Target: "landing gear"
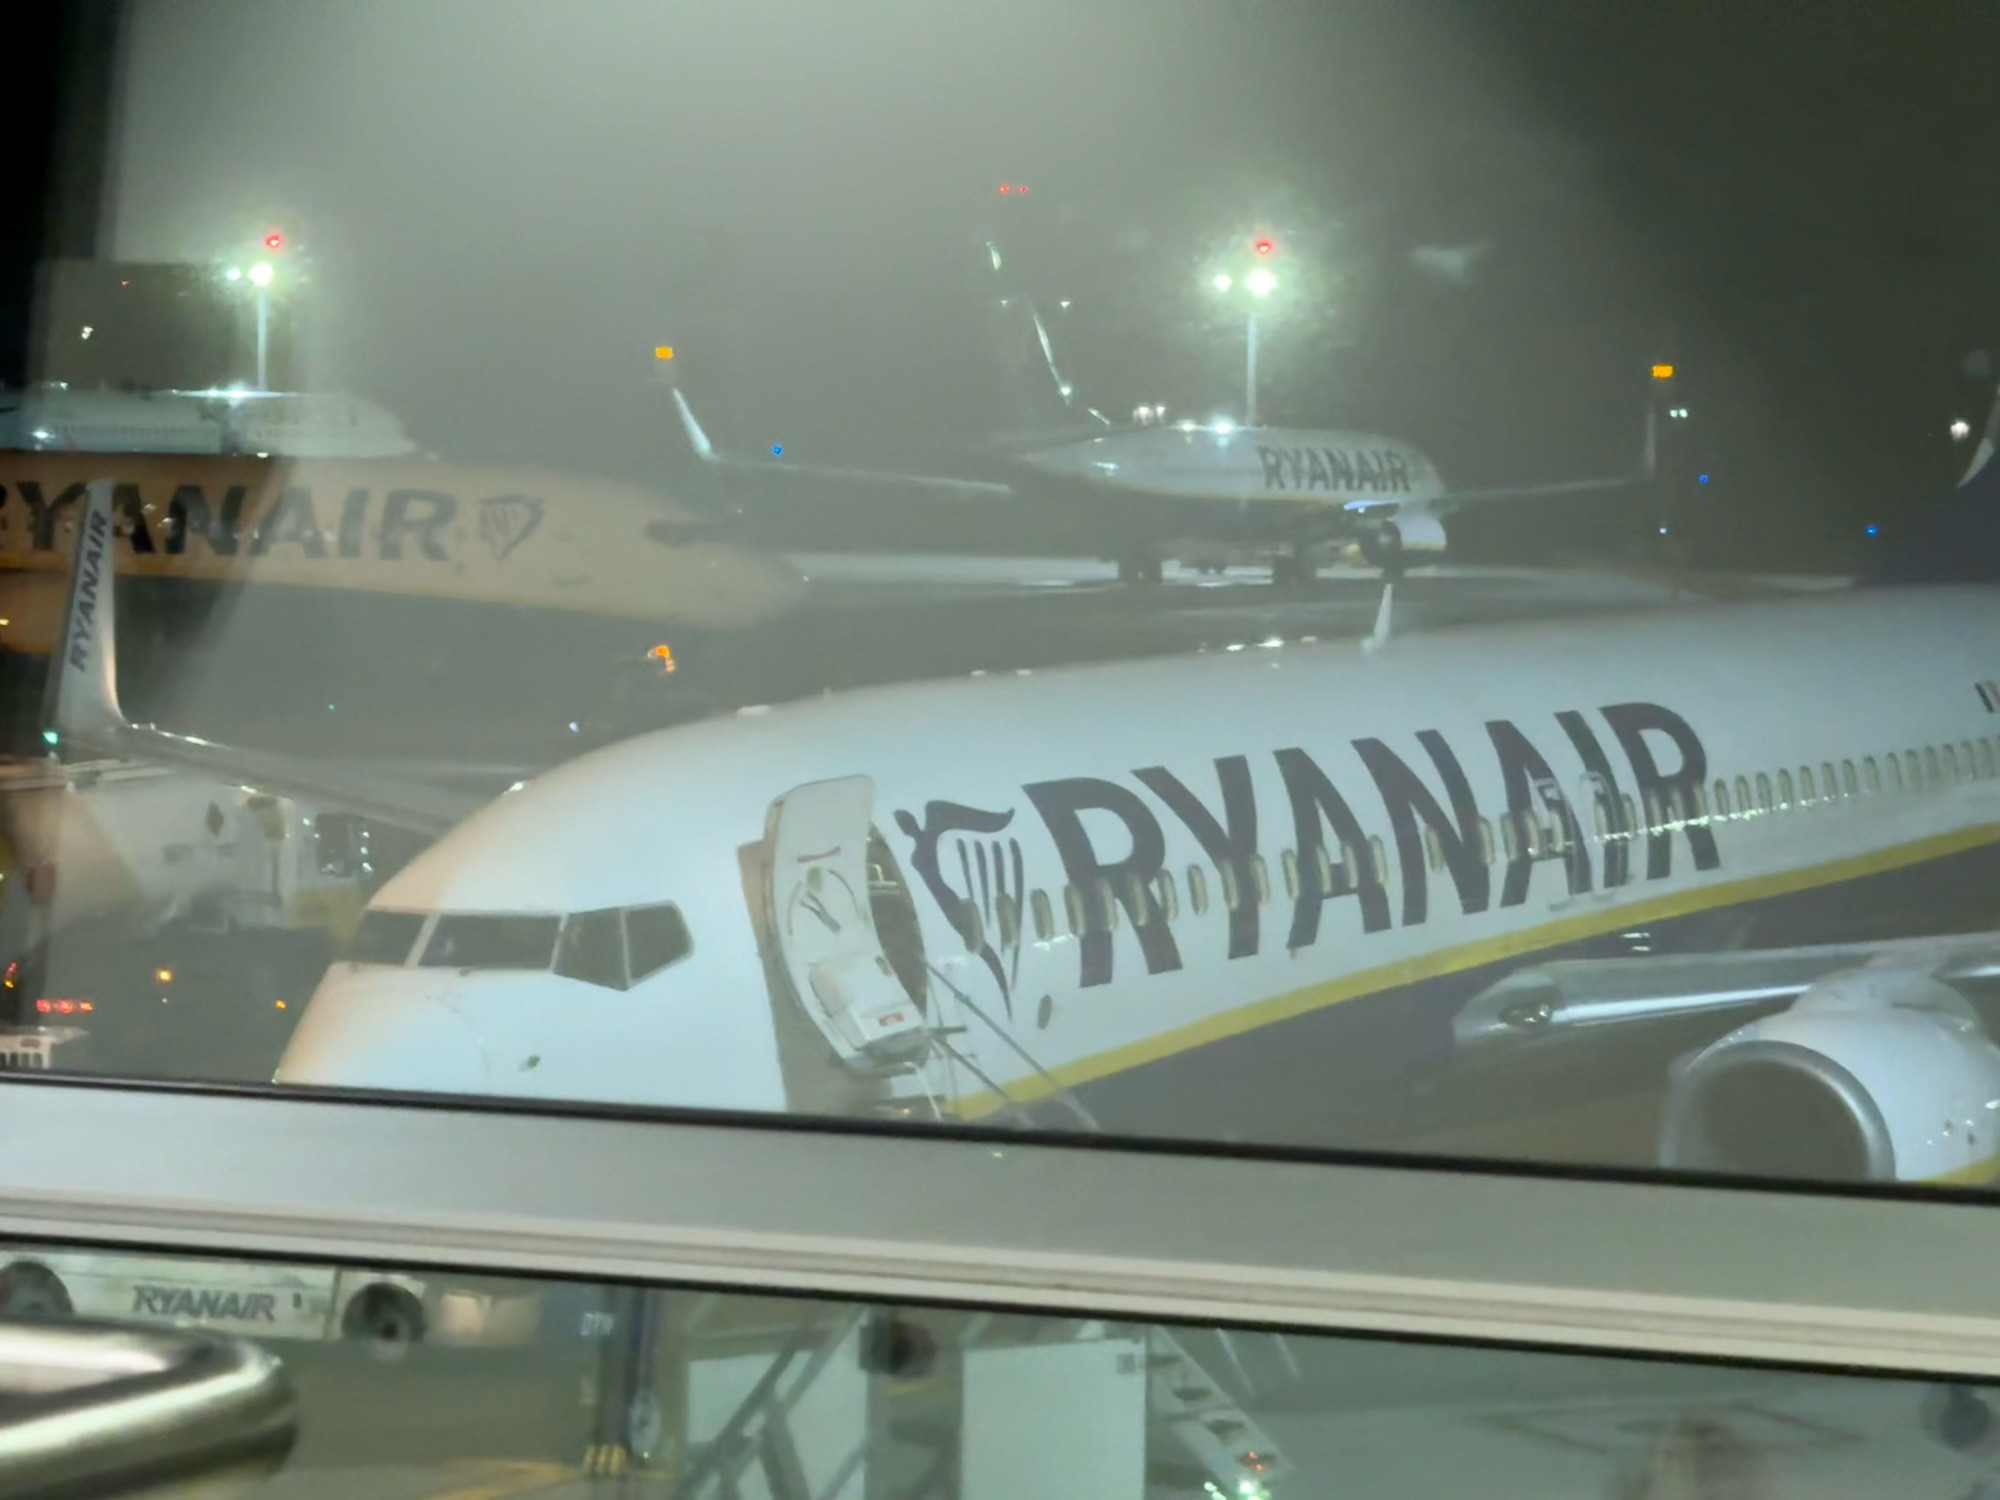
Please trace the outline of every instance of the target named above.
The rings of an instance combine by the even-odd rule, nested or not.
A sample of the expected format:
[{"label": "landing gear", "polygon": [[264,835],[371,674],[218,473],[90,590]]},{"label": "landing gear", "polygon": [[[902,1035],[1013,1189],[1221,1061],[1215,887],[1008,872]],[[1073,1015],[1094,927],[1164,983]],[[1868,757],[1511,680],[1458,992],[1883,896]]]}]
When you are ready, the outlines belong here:
[{"label": "landing gear", "polygon": [[1136,554],[1122,557],[1118,560],[1118,578],[1121,583],[1136,584],[1156,584],[1162,581],[1162,561],[1157,555]]},{"label": "landing gear", "polygon": [[1280,587],[1303,584],[1316,579],[1318,571],[1318,559],[1311,545],[1307,543],[1298,543],[1278,555],[1272,561],[1272,584]]}]

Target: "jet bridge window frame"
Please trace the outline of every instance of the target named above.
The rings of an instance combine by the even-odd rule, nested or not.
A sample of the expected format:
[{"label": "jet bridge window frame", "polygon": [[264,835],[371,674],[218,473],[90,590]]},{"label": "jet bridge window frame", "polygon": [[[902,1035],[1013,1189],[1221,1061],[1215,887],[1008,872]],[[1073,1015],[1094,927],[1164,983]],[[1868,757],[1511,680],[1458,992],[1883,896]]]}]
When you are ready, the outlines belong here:
[{"label": "jet bridge window frame", "polygon": [[[45,1077],[0,1079],[10,1120],[38,1149],[0,1156],[0,1236],[124,1251],[606,1281],[1340,1333],[1698,1360],[1746,1361],[1988,1384],[2000,1375],[2000,1300],[1991,1283],[1992,1209],[1978,1194],[1772,1191],[1750,1184],[1446,1162],[1064,1139],[1009,1131],[810,1122],[299,1095]],[[1085,1211],[1114,1183],[1118,1212]]]}]

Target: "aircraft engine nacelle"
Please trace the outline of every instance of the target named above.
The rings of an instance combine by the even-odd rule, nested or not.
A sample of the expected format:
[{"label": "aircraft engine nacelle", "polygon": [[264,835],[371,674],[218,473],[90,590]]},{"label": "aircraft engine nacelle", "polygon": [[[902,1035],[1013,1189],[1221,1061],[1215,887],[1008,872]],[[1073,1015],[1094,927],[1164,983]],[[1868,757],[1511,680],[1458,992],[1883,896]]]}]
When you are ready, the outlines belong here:
[{"label": "aircraft engine nacelle", "polygon": [[1787,1010],[1737,1029],[1683,1063],[1669,1087],[1661,1130],[1661,1165],[1673,1168],[1788,1178],[1909,1181],[1982,1176],[2000,1147],[2000,1052],[1963,996],[1933,977],[1913,970],[1877,969],[1836,974],[1812,986]]},{"label": "aircraft engine nacelle", "polygon": [[1392,571],[1441,560],[1449,542],[1443,521],[1429,510],[1405,509],[1392,519],[1377,521],[1363,528],[1358,544],[1363,557],[1370,566]]}]

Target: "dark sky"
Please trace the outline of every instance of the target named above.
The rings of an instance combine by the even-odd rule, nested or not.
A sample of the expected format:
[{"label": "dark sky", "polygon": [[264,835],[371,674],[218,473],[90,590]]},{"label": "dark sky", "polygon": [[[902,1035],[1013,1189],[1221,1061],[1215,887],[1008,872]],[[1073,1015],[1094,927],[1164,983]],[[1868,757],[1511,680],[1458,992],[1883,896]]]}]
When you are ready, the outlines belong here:
[{"label": "dark sky", "polygon": [[[114,246],[126,258],[223,259],[282,224],[312,285],[299,299],[316,379],[378,397],[437,449],[645,476],[671,455],[657,393],[640,382],[653,343],[672,342],[712,428],[731,442],[876,457],[1001,425],[1002,389],[984,332],[982,235],[994,232],[1045,305],[1069,296],[1060,352],[1087,396],[1114,414],[1154,398],[1199,415],[1239,401],[1242,327],[1201,290],[1215,260],[1263,230],[1278,236],[1296,297],[1266,329],[1266,420],[1373,425],[1421,441],[1462,484],[1598,472],[1631,456],[1648,364],[1675,359],[1714,534],[1778,553],[1936,493],[1959,459],[1944,426],[1982,403],[1958,369],[1966,350],[1999,337],[2000,143],[1990,86],[2000,22],[1988,4],[1587,0],[1543,4],[1012,0],[1006,4],[776,0],[139,0],[133,19]],[[1423,247],[1481,247],[1463,284],[1412,258]],[[1030,182],[1028,199],[998,196],[1001,180]]]}]

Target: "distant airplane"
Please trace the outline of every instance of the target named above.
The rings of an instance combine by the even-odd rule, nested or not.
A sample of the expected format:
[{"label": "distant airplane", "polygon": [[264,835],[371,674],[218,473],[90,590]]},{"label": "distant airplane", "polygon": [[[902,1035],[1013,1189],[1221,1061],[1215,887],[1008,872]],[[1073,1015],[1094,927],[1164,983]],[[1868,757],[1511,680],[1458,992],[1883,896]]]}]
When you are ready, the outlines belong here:
[{"label": "distant airplane", "polygon": [[[995,439],[979,456],[1000,475],[997,479],[957,478],[725,456],[713,443],[678,386],[671,391],[683,429],[695,456],[720,473],[746,509],[762,486],[815,484],[924,492],[976,504],[1036,498],[1093,510],[1094,526],[1127,582],[1158,582],[1163,560],[1177,557],[1219,570],[1230,549],[1251,549],[1271,558],[1274,582],[1299,581],[1317,569],[1315,549],[1327,543],[1355,542],[1368,563],[1390,576],[1445,557],[1450,515],[1469,506],[1508,500],[1590,494],[1637,496],[1657,475],[1656,413],[1646,404],[1640,454],[1629,473],[1540,484],[1470,489],[1450,489],[1429,457],[1406,441],[1356,430],[1246,427],[1227,420],[1160,422],[1153,411],[1121,428],[1082,403],[1055,363],[1053,341],[1032,300],[1015,292],[1001,301],[1024,321],[1026,357],[1015,364],[1038,388],[1029,393],[1045,430]],[[986,246],[996,273],[1003,263],[997,248]]]},{"label": "distant airplane", "polygon": [[369,682],[388,681],[388,661],[476,680],[577,680],[582,707],[602,695],[582,682],[650,672],[656,650],[682,671],[675,688],[703,676],[703,653],[724,634],[785,614],[805,599],[805,584],[784,561],[725,539],[716,517],[637,486],[516,467],[464,465],[414,458],[328,459],[0,451],[0,648],[33,656],[49,652],[58,630],[68,562],[89,482],[111,479],[120,575],[143,629],[133,643],[195,649],[207,657],[285,649],[293,659],[347,659]]},{"label": "distant airplane", "polygon": [[[2000,867],[2000,591],[1923,586],[1398,638],[1388,597],[1368,644],[1298,646],[867,690],[665,730],[584,756],[490,801],[232,749],[126,721],[113,686],[112,484],[98,482],[83,510],[52,719],[62,746],[161,763],[447,833],[375,893],[348,956],[327,973],[283,1056],[279,1082],[755,1110],[980,1117],[1042,1110],[1087,1127],[1326,1143],[1358,1138],[1467,1053],[1648,1037],[1663,1023],[1691,1057],[1667,1077],[1666,1165],[1817,1177],[1970,1180],[2000,1168],[2000,1049],[1967,1002],[1962,982],[2000,974],[1989,896]],[[1967,479],[1984,503],[2000,505],[2000,465]],[[1564,1076],[1591,1079],[1588,1049]]]}]

